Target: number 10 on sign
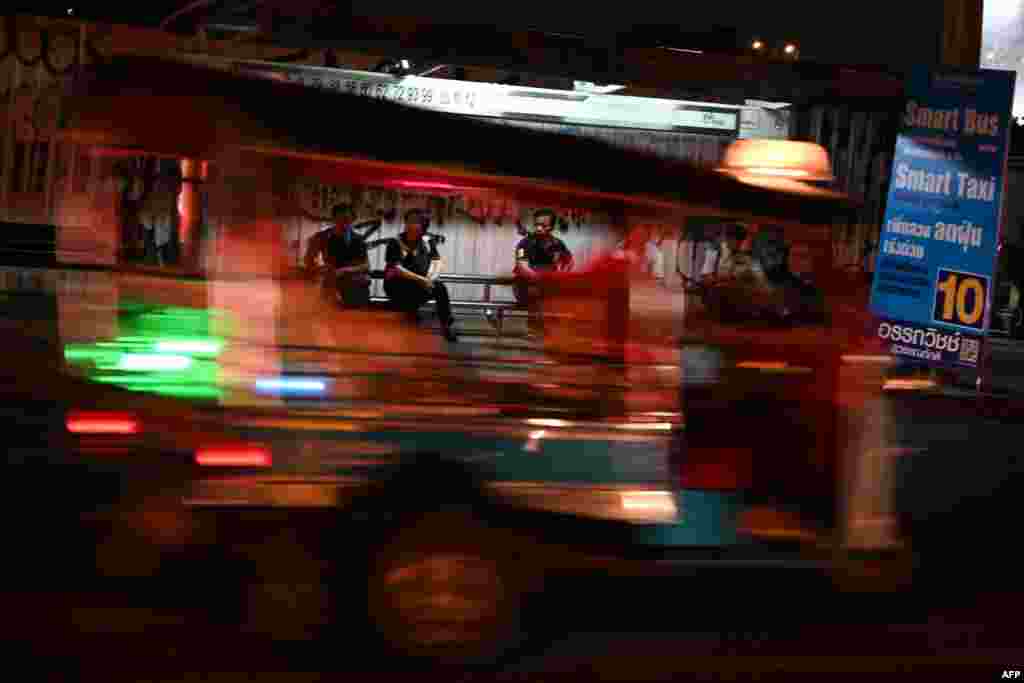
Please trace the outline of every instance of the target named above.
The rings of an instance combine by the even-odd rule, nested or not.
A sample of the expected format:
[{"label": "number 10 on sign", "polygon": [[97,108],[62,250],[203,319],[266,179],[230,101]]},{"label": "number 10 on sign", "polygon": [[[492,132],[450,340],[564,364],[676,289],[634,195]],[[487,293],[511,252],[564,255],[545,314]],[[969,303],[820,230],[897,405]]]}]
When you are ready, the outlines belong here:
[{"label": "number 10 on sign", "polygon": [[935,322],[981,330],[984,326],[984,317],[989,289],[989,280],[984,276],[939,268],[933,310],[933,318]]}]

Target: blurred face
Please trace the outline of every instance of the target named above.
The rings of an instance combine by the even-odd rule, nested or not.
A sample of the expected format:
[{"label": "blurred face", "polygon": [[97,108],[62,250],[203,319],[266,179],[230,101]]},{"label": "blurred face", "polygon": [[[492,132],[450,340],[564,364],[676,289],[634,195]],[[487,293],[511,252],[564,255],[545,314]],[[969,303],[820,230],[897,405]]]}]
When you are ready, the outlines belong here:
[{"label": "blurred face", "polygon": [[535,218],[535,223],[534,225],[536,233],[540,236],[548,236],[552,231],[554,226],[552,217],[549,215],[540,215]]},{"label": "blurred face", "polygon": [[413,241],[422,237],[424,231],[421,217],[417,215],[409,215],[405,221],[405,233],[408,241]]},{"label": "blurred face", "polygon": [[351,213],[345,212],[337,214],[334,218],[334,232],[339,234],[344,232],[353,222],[353,217]]}]

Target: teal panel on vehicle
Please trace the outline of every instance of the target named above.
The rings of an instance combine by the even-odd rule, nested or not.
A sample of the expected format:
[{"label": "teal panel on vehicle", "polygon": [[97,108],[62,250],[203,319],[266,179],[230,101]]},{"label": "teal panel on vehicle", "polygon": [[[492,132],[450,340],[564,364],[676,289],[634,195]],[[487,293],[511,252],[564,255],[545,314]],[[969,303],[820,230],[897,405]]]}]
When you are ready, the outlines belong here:
[{"label": "teal panel on vehicle", "polygon": [[661,441],[635,443],[594,440],[569,440],[547,439],[542,436],[524,440],[487,438],[477,438],[458,432],[443,433],[376,433],[362,438],[398,444],[403,452],[410,453],[430,451],[468,460],[483,468],[498,481],[579,484],[641,484],[662,483],[667,480],[667,446]]},{"label": "teal panel on vehicle", "polygon": [[737,545],[743,541],[738,532],[738,520],[743,504],[739,495],[731,493],[686,490],[676,493],[676,502],[680,520],[673,524],[663,524],[638,527],[636,534],[636,542],[641,545],[676,547],[698,546],[707,547]]},{"label": "teal panel on vehicle", "polygon": [[666,442],[660,439],[640,442],[630,442],[603,440],[565,440],[537,438],[524,441],[502,443],[493,464],[498,480],[585,484],[664,484],[668,478],[667,464],[668,450]]},{"label": "teal panel on vehicle", "polygon": [[351,452],[354,457],[338,465],[327,455],[348,443],[362,442],[375,445],[366,460],[370,464],[381,462],[380,453],[384,451],[409,457],[417,453],[437,453],[466,461],[481,469],[496,481],[571,484],[619,485],[624,484],[665,484],[668,480],[668,445],[663,438],[632,442],[604,440],[574,440],[546,439],[535,430],[533,439],[513,439],[490,436],[477,436],[461,432],[402,431],[338,432],[323,431],[296,441],[295,436],[278,430],[246,429],[244,437],[275,445],[275,469],[280,472],[317,472],[341,475],[354,474],[373,475],[365,466],[358,464],[359,447],[353,447]]}]

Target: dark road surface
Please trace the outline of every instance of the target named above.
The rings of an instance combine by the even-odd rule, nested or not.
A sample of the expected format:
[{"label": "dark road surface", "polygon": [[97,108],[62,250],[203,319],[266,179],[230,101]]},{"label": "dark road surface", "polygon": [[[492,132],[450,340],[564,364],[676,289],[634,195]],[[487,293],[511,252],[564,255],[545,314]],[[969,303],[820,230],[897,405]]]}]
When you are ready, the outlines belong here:
[{"label": "dark road surface", "polygon": [[[615,591],[574,581],[572,598],[553,585],[539,600],[530,621],[538,636],[499,672],[477,673],[470,680],[740,680],[807,680],[811,676],[892,678],[910,673],[945,680],[977,681],[999,680],[1003,669],[1024,669],[1024,593],[988,590],[980,575],[944,574],[935,588],[892,596],[867,596],[837,593],[818,577],[780,577],[761,572],[750,575],[649,582],[618,586]],[[164,607],[152,610],[128,595],[10,592],[5,598],[5,641],[37,671],[52,675],[52,680],[319,680],[293,672],[321,671],[327,680],[386,680],[389,675],[400,679],[465,680],[462,673],[404,669],[374,651],[359,633],[340,631],[301,643],[272,643],[211,622],[205,614]]]},{"label": "dark road surface", "polygon": [[[606,583],[591,579],[553,582],[534,602],[527,621],[528,643],[496,672],[475,673],[468,680],[544,681],[551,680],[888,680],[918,678],[963,681],[998,681],[1006,671],[1024,670],[1024,591],[1021,587],[1016,535],[1017,493],[1024,462],[1018,456],[1023,422],[1004,418],[965,420],[954,398],[937,409],[900,414],[898,437],[927,446],[930,455],[904,460],[914,478],[903,480],[910,508],[927,523],[927,540],[943,551],[930,556],[914,591],[888,595],[840,593],[823,576],[763,570],[710,570],[671,579]],[[12,673],[21,665],[52,680],[152,681],[467,680],[464,672],[421,671],[400,665],[374,648],[364,631],[339,627],[300,643],[283,643],[248,634],[196,607],[182,607],[175,595],[132,590],[132,582],[119,583],[109,592],[74,590],[60,583],[61,568],[50,566],[54,589],[6,583],[2,637],[9,653],[7,681],[28,680]]]},{"label": "dark road surface", "polygon": [[[953,407],[939,414],[907,417],[903,437],[918,442],[924,434],[932,455],[909,468],[918,473],[911,507],[929,521],[929,538],[949,551],[930,560],[926,585],[910,594],[867,596],[836,592],[821,576],[782,576],[763,571],[604,585],[589,580],[549,586],[531,610],[527,631],[535,636],[501,671],[472,675],[471,680],[811,680],[927,679],[966,681],[999,681],[1004,670],[1024,670],[1024,591],[1020,584],[1016,496],[1024,461],[1019,457],[1024,421],[1001,418],[970,424]],[[129,581],[116,592],[74,591],[55,577],[52,591],[5,581],[2,597],[6,671],[2,680],[178,681],[437,680],[465,680],[456,672],[405,670],[371,646],[364,633],[339,628],[302,643],[271,642],[217,621],[205,611],[176,604],[175,596],[133,592]],[[1024,346],[1003,344],[993,363],[998,382],[1024,392]],[[1006,503],[994,514],[966,517],[953,505],[966,497],[983,500],[1003,485]],[[1017,473],[1012,486],[1006,486],[1010,472]],[[61,567],[48,568],[58,578]],[[69,539],[47,539],[58,545]]]}]

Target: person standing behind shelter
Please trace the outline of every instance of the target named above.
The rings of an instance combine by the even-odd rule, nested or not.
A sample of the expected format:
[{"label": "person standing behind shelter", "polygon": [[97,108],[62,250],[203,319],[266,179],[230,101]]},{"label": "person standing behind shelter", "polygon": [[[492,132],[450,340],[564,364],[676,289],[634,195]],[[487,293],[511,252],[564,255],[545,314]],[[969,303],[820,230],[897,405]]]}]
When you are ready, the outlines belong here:
[{"label": "person standing behind shelter", "polygon": [[121,259],[126,262],[141,262],[145,259],[146,243],[145,236],[147,232],[142,220],[142,202],[132,198],[125,198],[121,204]]},{"label": "person standing behind shelter", "polygon": [[640,225],[632,230],[620,244],[619,248],[637,270],[657,281],[664,281],[663,261],[658,240],[654,227],[650,225]]},{"label": "person standing behind shelter", "polygon": [[388,241],[385,256],[386,263],[384,289],[389,299],[401,310],[414,314],[421,305],[435,299],[443,336],[449,341],[457,341],[448,290],[444,284],[436,279],[442,260],[434,244],[428,244],[425,232],[430,223],[427,214],[420,209],[411,209],[405,213],[405,228],[402,234]]},{"label": "person standing behind shelter", "polygon": [[532,334],[541,333],[543,328],[541,302],[542,293],[539,281],[543,273],[547,272],[572,270],[573,264],[573,255],[564,242],[552,234],[556,219],[556,213],[549,209],[540,209],[534,213],[535,232],[522,239],[516,247],[514,273],[517,279],[515,293],[517,301],[529,309],[528,325]]},{"label": "person standing behind shelter", "polygon": [[658,282],[664,284],[666,279],[664,260],[664,256],[661,249],[662,239],[653,228],[649,228],[648,238],[645,244],[645,266],[648,273]]}]

